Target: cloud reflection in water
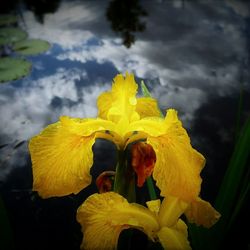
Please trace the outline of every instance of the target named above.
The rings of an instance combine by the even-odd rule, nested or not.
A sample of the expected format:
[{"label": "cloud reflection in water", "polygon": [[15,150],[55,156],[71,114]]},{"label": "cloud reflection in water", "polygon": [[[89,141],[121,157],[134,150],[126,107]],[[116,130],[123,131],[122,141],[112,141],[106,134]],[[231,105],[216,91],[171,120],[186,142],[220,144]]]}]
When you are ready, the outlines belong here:
[{"label": "cloud reflection in water", "polygon": [[[249,21],[248,3],[241,1],[183,1],[179,0],[169,1],[160,0],[156,1],[143,1],[143,7],[148,15],[144,17],[145,31],[133,33],[135,41],[129,49],[123,44],[122,37],[111,30],[111,24],[106,18],[106,12],[109,5],[109,1],[62,1],[55,14],[44,14],[43,23],[39,23],[31,11],[23,11],[23,28],[28,31],[30,37],[44,39],[53,44],[52,49],[45,54],[30,58],[33,68],[30,76],[18,81],[0,85],[0,146],[7,143],[7,147],[0,147],[0,185],[14,217],[14,228],[16,235],[16,242],[20,249],[44,249],[51,248],[79,249],[81,234],[76,241],[75,233],[79,233],[78,225],[73,225],[76,210],[72,206],[78,207],[70,197],[66,197],[61,204],[61,199],[42,200],[31,191],[32,176],[27,144],[27,140],[47,125],[58,120],[59,116],[64,115],[75,117],[96,117],[96,99],[100,93],[110,88],[111,80],[118,72],[133,71],[138,80],[143,79],[153,94],[159,101],[162,110],[171,107],[177,108],[185,126],[191,131],[192,141],[207,158],[207,167],[203,173],[203,191],[207,190],[203,197],[212,200],[218,189],[219,182],[231,153],[233,145],[233,134],[240,84],[245,88],[244,99],[249,100],[249,39],[247,35],[247,17]],[[111,169],[115,165],[114,146],[110,143],[99,140],[94,146],[95,158],[93,169],[94,177],[107,168]],[[243,115],[249,116],[250,105],[248,100]],[[234,240],[239,244],[244,244],[242,238]],[[20,147],[15,148],[18,142],[26,141]]]},{"label": "cloud reflection in water", "polygon": [[25,28],[29,33],[30,37],[46,39],[55,46],[45,55],[31,59],[34,65],[33,72],[31,76],[12,84],[0,86],[0,115],[5,118],[0,124],[2,144],[19,140],[27,140],[48,124],[57,121],[60,115],[69,115],[75,117],[92,117],[96,115],[96,99],[101,92],[108,89],[116,71],[124,73],[125,71],[134,72],[137,77],[146,80],[153,94],[159,101],[162,109],[173,107],[178,109],[185,125],[191,128],[196,111],[203,105],[209,102],[211,96],[226,96],[239,91],[239,79],[243,77],[243,84],[247,82],[242,66],[247,58],[247,42],[244,32],[244,16],[239,16],[239,11],[232,14],[232,5],[227,6],[223,4],[212,5],[208,2],[194,3],[185,1],[185,7],[178,1],[162,1],[154,2],[146,1],[143,6],[148,15],[144,17],[146,30],[142,33],[137,33],[135,42],[129,49],[122,44],[122,39],[111,30],[105,12],[109,6],[105,1],[91,2],[72,1],[74,2],[62,2],[55,14],[45,14],[43,24],[38,22],[32,12],[28,11],[23,13]]}]

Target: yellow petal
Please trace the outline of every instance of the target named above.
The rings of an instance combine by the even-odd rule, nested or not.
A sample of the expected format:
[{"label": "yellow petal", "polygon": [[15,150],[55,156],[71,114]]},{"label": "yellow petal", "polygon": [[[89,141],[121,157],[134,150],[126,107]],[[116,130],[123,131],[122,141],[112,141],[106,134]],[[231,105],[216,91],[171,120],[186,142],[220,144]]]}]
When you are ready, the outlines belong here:
[{"label": "yellow petal", "polygon": [[110,92],[104,92],[98,97],[97,101],[98,113],[98,117],[103,119],[107,119],[108,112],[112,105],[112,93]]},{"label": "yellow petal", "polygon": [[133,122],[127,125],[127,134],[124,135],[124,141],[126,141],[126,145],[130,144],[130,143],[139,141],[140,140],[145,140],[148,136],[152,136],[157,137],[166,133],[166,127],[164,119],[160,117],[148,117],[141,119],[138,121]]},{"label": "yellow petal", "polygon": [[38,135],[32,138],[29,144],[29,148],[31,155],[33,175],[33,190],[38,191],[40,195],[44,198],[55,196],[63,196],[73,193],[77,193],[87,186],[91,183],[90,169],[93,163],[93,158],[92,147],[95,141],[95,131],[104,129],[108,127],[102,120],[89,119],[85,120],[75,119],[71,119],[67,117],[62,117],[60,122],[50,125],[46,128]]},{"label": "yellow petal", "polygon": [[184,233],[182,228],[182,230],[178,230],[178,228],[173,228],[163,227],[157,234],[160,241],[164,249],[179,250],[191,250],[187,237],[187,227]]},{"label": "yellow petal", "polygon": [[181,232],[187,237],[188,237],[188,233],[187,226],[183,220],[181,219],[179,219],[176,224],[173,228],[179,231],[180,232]]},{"label": "yellow petal", "polygon": [[148,97],[140,97],[142,98],[137,98],[136,112],[140,115],[140,118],[148,117],[153,116],[160,116],[160,111],[156,100],[152,98]]},{"label": "yellow petal", "polygon": [[88,136],[98,131],[104,131],[108,130],[110,131],[115,130],[115,125],[113,122],[97,118],[89,118],[85,119],[75,118],[71,118],[66,116],[62,116],[61,118],[60,116],[60,121],[63,127],[67,128],[67,130],[71,133],[82,136]]},{"label": "yellow petal", "polygon": [[174,226],[177,222],[179,218],[184,212],[187,209],[188,205],[187,203],[181,200],[178,197],[168,196],[163,199],[160,209],[159,214],[160,227],[161,226],[162,227],[166,227],[164,226],[170,227]]},{"label": "yellow petal", "polygon": [[151,211],[158,215],[158,213],[160,209],[161,203],[160,199],[156,199],[158,200],[153,200],[146,202],[146,204],[150,211]]},{"label": "yellow petal", "polygon": [[220,214],[212,207],[210,203],[203,200],[199,198],[196,199],[196,200],[191,203],[189,207],[186,211],[185,214],[189,221],[189,222],[194,223],[198,224],[196,225],[201,225],[208,228],[212,226],[217,222],[220,217]]},{"label": "yellow petal", "polygon": [[118,123],[121,118],[126,118],[129,122],[140,119],[138,113],[135,111],[137,102],[136,97],[137,90],[138,86],[135,82],[133,74],[126,74],[125,78],[119,73],[114,79],[111,92],[104,93],[98,98],[98,102],[99,116],[106,118],[111,121]]},{"label": "yellow petal", "polygon": [[141,119],[141,120],[130,123],[129,126],[128,130],[131,131],[137,131],[142,133],[142,132],[150,136],[154,136],[155,137],[165,134],[166,130],[166,126],[165,121],[163,118],[157,117],[148,117]]},{"label": "yellow petal", "polygon": [[119,194],[111,192],[100,194],[96,194],[89,196],[79,208],[77,212],[77,221],[82,225],[83,239],[80,249],[114,249],[116,248],[120,232],[124,229],[131,227],[141,230],[148,234],[149,237],[152,237],[152,234],[159,229],[158,223],[155,215],[146,208],[137,204],[130,204]]},{"label": "yellow petal", "polygon": [[182,126],[177,117],[176,111],[170,110],[167,115],[165,122],[165,126],[166,130],[165,134],[157,137],[148,137],[147,142],[154,148],[156,155],[156,161],[153,173],[153,177],[156,181],[156,185],[160,188],[162,197],[168,196],[169,195],[178,197],[185,201],[189,202],[195,199],[199,195],[201,182],[200,172],[204,165],[205,161],[204,157],[191,146],[189,138],[186,131]]}]

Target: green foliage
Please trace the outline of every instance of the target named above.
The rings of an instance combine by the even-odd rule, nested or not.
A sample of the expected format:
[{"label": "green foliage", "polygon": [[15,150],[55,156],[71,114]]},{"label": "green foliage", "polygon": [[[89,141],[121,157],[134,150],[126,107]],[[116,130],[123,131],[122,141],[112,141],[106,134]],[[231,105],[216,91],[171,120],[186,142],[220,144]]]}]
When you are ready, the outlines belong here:
[{"label": "green foliage", "polygon": [[[11,27],[0,28],[0,82],[4,82],[14,80],[16,80],[28,75],[30,72],[31,67],[31,63],[24,59],[20,58],[12,58],[13,52],[15,52],[20,55],[25,56],[29,55],[33,55],[47,51],[50,47],[50,44],[46,41],[38,39],[32,39],[26,40],[27,36],[26,32],[19,28]],[[6,26],[11,24],[15,24],[17,21],[17,17],[10,15],[0,15],[0,26]],[[1,57],[2,54],[6,57]]]},{"label": "green foliage", "polygon": [[33,55],[47,51],[50,47],[50,44],[46,41],[38,39],[30,39],[28,40],[23,40],[18,42],[14,44],[13,48],[18,54],[25,55]]},{"label": "green foliage", "polygon": [[[222,244],[224,240],[240,212],[242,207],[248,198],[250,186],[249,183],[249,178],[250,172],[248,162],[250,155],[250,117],[239,134],[239,124],[237,127],[237,134],[239,137],[237,141],[227,169],[221,184],[221,186],[215,201],[215,208],[221,213],[221,217],[217,223],[209,230],[205,228],[196,226],[195,224],[188,224],[189,234],[193,247],[193,249],[210,250],[222,249]],[[151,97],[150,93],[143,81],[141,83],[141,88],[142,92],[145,97]],[[239,123],[239,117],[241,112],[242,100],[242,92],[241,92],[239,104],[237,123]],[[152,184],[148,183],[150,193],[152,190]]]},{"label": "green foliage", "polygon": [[[224,176],[215,204],[216,208],[223,214],[223,216],[218,224],[218,228],[220,227],[228,231],[230,226],[235,218],[237,214],[235,214],[236,205],[243,204],[247,193],[249,189],[249,183],[244,181],[244,179],[249,173],[247,161],[250,155],[250,147],[249,149],[250,141],[250,119],[248,119],[245,125],[242,130],[239,138],[236,144],[234,151],[230,160],[228,168]],[[232,217],[233,213],[235,215]],[[236,209],[239,211],[239,208]]]},{"label": "green foliage", "polygon": [[24,59],[7,57],[3,57],[5,58],[0,58],[0,82],[4,82],[18,79],[25,76],[29,74],[31,67],[31,63]]},{"label": "green foliage", "polygon": [[1,28],[0,31],[0,45],[7,45],[12,44],[21,40],[25,39],[27,37],[27,33],[22,30],[18,28],[15,28],[11,27],[9,28]]},{"label": "green foliage", "polygon": [[144,81],[141,81],[141,87],[142,93],[144,97],[151,97],[151,94],[145,84]]},{"label": "green foliage", "polygon": [[17,23],[17,17],[13,15],[1,15],[0,18],[0,26],[12,24]]},{"label": "green foliage", "polygon": [[152,176],[149,176],[146,181],[148,190],[149,191],[149,195],[151,200],[155,200],[158,199],[157,195],[155,190],[153,181]]},{"label": "green foliage", "polygon": [[249,193],[249,167],[248,162],[250,155],[250,118],[249,118],[242,129],[238,140],[236,144],[227,169],[221,184],[221,186],[215,201],[215,207],[221,214],[221,218],[212,228],[208,230],[194,225],[189,225],[189,230],[193,245],[194,249],[222,249],[222,244],[236,219],[240,212],[242,207],[246,201],[248,197]]}]

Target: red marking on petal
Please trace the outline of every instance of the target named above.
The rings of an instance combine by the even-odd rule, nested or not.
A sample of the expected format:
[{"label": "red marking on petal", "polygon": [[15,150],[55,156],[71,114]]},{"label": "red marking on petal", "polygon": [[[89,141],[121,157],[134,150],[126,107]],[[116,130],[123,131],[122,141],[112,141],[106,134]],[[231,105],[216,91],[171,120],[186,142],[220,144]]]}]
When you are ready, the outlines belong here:
[{"label": "red marking on petal", "polygon": [[132,159],[131,164],[133,168],[137,175],[137,186],[142,187],[146,179],[147,178],[152,174],[153,170],[156,160],[156,155],[151,145],[148,144],[144,142],[139,142],[132,145]]}]

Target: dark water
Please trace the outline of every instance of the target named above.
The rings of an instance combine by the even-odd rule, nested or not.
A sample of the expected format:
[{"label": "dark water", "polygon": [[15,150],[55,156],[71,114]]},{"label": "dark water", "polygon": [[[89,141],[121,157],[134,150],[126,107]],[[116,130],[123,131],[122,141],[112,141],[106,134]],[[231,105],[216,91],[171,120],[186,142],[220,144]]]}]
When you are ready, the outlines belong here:
[{"label": "dark water", "polygon": [[[0,153],[1,157],[0,182],[1,193],[9,216],[15,249],[78,249],[81,241],[80,227],[75,221],[76,209],[91,192],[96,192],[95,185],[91,186],[76,196],[43,200],[37,194],[32,192],[32,175],[30,157],[27,148],[27,141],[48,124],[56,122],[61,115],[68,115],[74,117],[96,117],[96,99],[100,93],[110,88],[113,77],[118,73],[133,72],[138,82],[143,79],[159,103],[162,110],[172,107],[177,109],[181,118],[191,137],[192,143],[208,159],[203,173],[202,197],[213,202],[234,146],[237,130],[237,118],[240,93],[243,97],[240,122],[241,126],[250,113],[250,78],[249,74],[250,32],[249,4],[245,1],[166,1],[162,0],[148,1],[33,1],[26,0],[18,3],[11,1],[5,4],[1,11],[15,10],[19,18],[19,25],[33,38],[40,38],[49,41],[52,46],[48,52],[28,58],[33,65],[31,74],[26,78],[0,85]],[[110,144],[99,141],[95,146],[95,174],[115,164],[114,148]],[[244,238],[246,232],[240,228],[246,214],[243,210],[242,214],[235,226],[234,238],[228,241],[228,245],[237,242],[239,249],[247,249],[247,242]],[[235,233],[240,231],[239,236]]]}]

